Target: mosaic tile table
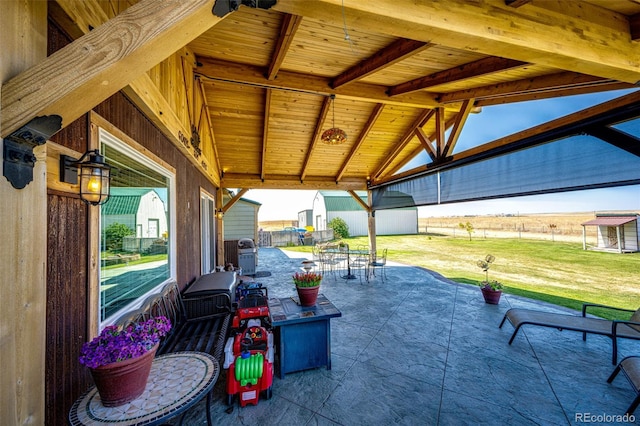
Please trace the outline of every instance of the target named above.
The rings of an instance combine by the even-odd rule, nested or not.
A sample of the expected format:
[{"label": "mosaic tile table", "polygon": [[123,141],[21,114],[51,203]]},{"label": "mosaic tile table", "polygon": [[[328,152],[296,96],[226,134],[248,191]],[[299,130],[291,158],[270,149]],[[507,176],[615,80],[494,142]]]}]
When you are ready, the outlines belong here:
[{"label": "mosaic tile table", "polygon": [[69,416],[70,425],[114,425],[121,426],[144,425],[159,425],[170,419],[183,413],[207,395],[207,422],[211,425],[210,405],[211,401],[211,391],[218,378],[220,369],[217,360],[209,354],[198,352],[177,352],[159,356],[154,359],[146,389],[140,397],[119,407],[103,407],[97,389],[93,387],[77,400],[72,407]]}]

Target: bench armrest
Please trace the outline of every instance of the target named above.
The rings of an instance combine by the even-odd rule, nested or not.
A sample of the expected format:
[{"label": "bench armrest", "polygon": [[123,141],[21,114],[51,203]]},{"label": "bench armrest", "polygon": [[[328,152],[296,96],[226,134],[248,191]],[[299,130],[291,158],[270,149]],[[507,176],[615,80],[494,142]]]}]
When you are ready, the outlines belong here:
[{"label": "bench armrest", "polygon": [[619,311],[624,312],[635,312],[635,310],[631,309],[621,308],[605,305],[593,303],[584,303],[582,307],[582,316],[585,317],[587,312],[587,308],[590,307],[594,307],[607,309]]},{"label": "bench armrest", "polygon": [[185,297],[183,294],[181,299],[184,318],[188,321],[201,320],[231,313],[231,301],[229,295],[225,293],[221,293],[217,294],[191,297]]}]

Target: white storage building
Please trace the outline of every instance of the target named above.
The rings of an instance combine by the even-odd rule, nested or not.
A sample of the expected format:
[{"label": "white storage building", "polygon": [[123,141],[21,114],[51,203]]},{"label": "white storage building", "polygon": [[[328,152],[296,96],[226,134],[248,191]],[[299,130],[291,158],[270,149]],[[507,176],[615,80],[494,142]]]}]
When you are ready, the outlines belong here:
[{"label": "white storage building", "polygon": [[[327,229],[327,224],[333,219],[338,217],[344,220],[348,226],[350,236],[366,236],[368,232],[368,224],[367,213],[362,207],[347,191],[318,191],[313,202],[313,225],[315,229],[321,231]],[[418,234],[418,209],[414,207],[385,210],[376,210],[375,217],[376,235],[391,235]],[[368,202],[366,191],[356,191],[357,195],[366,203]]]}]

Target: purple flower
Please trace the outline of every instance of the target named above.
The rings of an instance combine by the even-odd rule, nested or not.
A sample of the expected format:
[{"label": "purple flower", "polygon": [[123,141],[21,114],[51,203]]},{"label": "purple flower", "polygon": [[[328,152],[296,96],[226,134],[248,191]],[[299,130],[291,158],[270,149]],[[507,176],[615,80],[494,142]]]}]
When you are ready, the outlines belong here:
[{"label": "purple flower", "polygon": [[91,368],[96,368],[100,366],[141,356],[158,343],[171,329],[171,322],[164,316],[160,316],[131,325],[121,330],[116,326],[106,326],[100,334],[91,341],[83,344],[79,360],[81,364]]}]

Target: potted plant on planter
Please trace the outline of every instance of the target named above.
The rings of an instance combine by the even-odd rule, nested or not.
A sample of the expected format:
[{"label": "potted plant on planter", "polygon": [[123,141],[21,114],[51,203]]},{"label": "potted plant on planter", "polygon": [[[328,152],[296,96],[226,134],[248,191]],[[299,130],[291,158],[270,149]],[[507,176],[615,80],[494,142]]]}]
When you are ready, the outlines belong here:
[{"label": "potted plant on planter", "polygon": [[478,261],[477,266],[481,268],[485,273],[485,280],[479,284],[484,298],[485,302],[489,304],[498,304],[502,293],[503,285],[499,281],[493,280],[490,281],[488,277],[488,271],[491,264],[495,261],[495,257],[490,254],[488,254],[485,258]]},{"label": "potted plant on planter", "polygon": [[308,272],[302,273],[296,272],[292,277],[297,290],[301,306],[313,306],[316,302],[321,281],[322,281],[322,274],[314,272]]},{"label": "potted plant on planter", "polygon": [[140,396],[144,391],[150,371],[152,362],[160,341],[171,329],[170,321],[165,316],[159,316],[148,320],[134,324],[122,329],[114,325],[105,327],[99,335],[82,346],[79,362],[89,368],[99,393],[103,405],[111,407],[122,405]]}]

